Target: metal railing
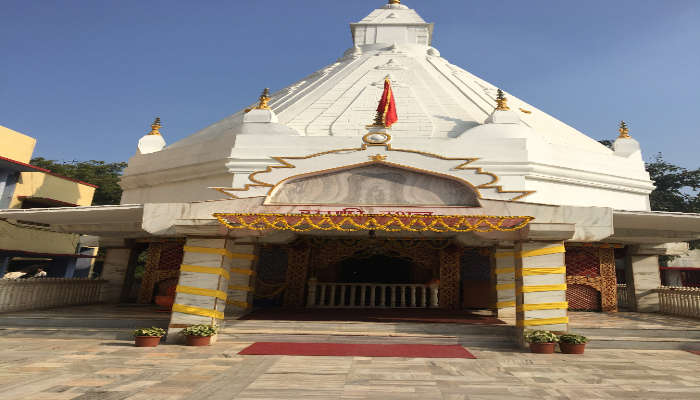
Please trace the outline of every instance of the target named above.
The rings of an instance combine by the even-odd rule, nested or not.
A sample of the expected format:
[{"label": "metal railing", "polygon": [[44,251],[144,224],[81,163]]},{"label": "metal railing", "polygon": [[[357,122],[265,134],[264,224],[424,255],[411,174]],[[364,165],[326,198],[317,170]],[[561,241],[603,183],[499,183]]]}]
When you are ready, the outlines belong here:
[{"label": "metal railing", "polygon": [[0,312],[22,311],[65,306],[94,304],[99,302],[101,289],[106,280],[53,278],[6,280],[0,280]]},{"label": "metal railing", "polygon": [[661,313],[690,317],[700,318],[700,288],[688,287],[660,287],[657,291],[659,295],[660,307]]},{"label": "metal railing", "polygon": [[438,285],[412,284],[388,284],[366,283],[322,283],[312,280],[308,281],[308,289],[307,308],[435,308],[439,306]]},{"label": "metal railing", "polygon": [[634,298],[631,293],[630,288],[628,288],[626,284],[617,284],[617,297],[618,309],[623,310],[634,310]]}]

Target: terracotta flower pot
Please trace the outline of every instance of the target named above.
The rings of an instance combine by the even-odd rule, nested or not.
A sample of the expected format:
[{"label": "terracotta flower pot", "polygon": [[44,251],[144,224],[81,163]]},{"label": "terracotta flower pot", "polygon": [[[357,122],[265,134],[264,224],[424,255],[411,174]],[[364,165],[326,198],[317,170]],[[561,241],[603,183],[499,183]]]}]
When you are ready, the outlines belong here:
[{"label": "terracotta flower pot", "polygon": [[191,336],[187,335],[185,336],[186,340],[186,345],[189,346],[209,346],[211,341],[211,336]]},{"label": "terracotta flower pot", "polygon": [[585,347],[585,343],[581,344],[577,344],[567,343],[560,342],[559,345],[560,349],[563,354],[584,354]]},{"label": "terracotta flower pot", "polygon": [[554,353],[555,343],[530,343],[529,345],[532,353],[543,354],[552,354]]},{"label": "terracotta flower pot", "polygon": [[174,301],[174,296],[155,296],[154,299],[155,304],[156,304],[163,307],[167,307],[168,309],[172,308]]},{"label": "terracotta flower pot", "polygon": [[154,347],[158,346],[159,342],[160,342],[161,338],[160,336],[136,336],[135,339],[135,346],[138,347]]}]

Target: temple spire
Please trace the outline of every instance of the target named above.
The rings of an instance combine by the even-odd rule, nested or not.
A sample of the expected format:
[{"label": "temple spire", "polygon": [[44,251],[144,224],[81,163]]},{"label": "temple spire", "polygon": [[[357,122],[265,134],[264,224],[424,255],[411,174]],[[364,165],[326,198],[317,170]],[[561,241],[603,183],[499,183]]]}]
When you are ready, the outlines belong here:
[{"label": "temple spire", "polygon": [[620,134],[618,138],[625,139],[630,139],[631,137],[629,133],[629,129],[625,121],[621,121],[620,124],[619,130],[618,130]]}]

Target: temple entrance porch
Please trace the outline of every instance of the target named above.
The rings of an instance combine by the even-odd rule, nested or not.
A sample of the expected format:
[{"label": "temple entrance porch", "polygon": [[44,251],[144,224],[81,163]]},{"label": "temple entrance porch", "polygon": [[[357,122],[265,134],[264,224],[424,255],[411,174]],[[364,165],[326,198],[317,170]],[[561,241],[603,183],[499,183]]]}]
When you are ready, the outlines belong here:
[{"label": "temple entrance porch", "polygon": [[493,252],[492,248],[464,247],[450,239],[382,238],[333,238],[305,237],[287,245],[267,245],[261,247],[259,260],[257,264],[253,307],[283,307],[287,309],[314,308],[404,309],[408,308],[473,309],[495,310],[495,288],[491,256]]}]

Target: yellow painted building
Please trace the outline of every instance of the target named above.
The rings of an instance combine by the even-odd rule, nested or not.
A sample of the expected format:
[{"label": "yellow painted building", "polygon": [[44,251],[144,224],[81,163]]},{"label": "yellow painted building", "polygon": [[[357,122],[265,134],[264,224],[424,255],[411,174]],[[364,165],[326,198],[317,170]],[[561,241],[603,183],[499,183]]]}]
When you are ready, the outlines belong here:
[{"label": "yellow painted building", "polygon": [[[58,175],[47,170],[29,165],[36,143],[36,139],[0,125],[0,209],[20,209],[87,206],[91,205],[96,186]],[[80,256],[80,235],[54,232],[39,224],[18,220],[0,220],[0,276],[9,271],[42,267],[52,276],[61,277],[69,277],[73,275],[76,261]]]}]

